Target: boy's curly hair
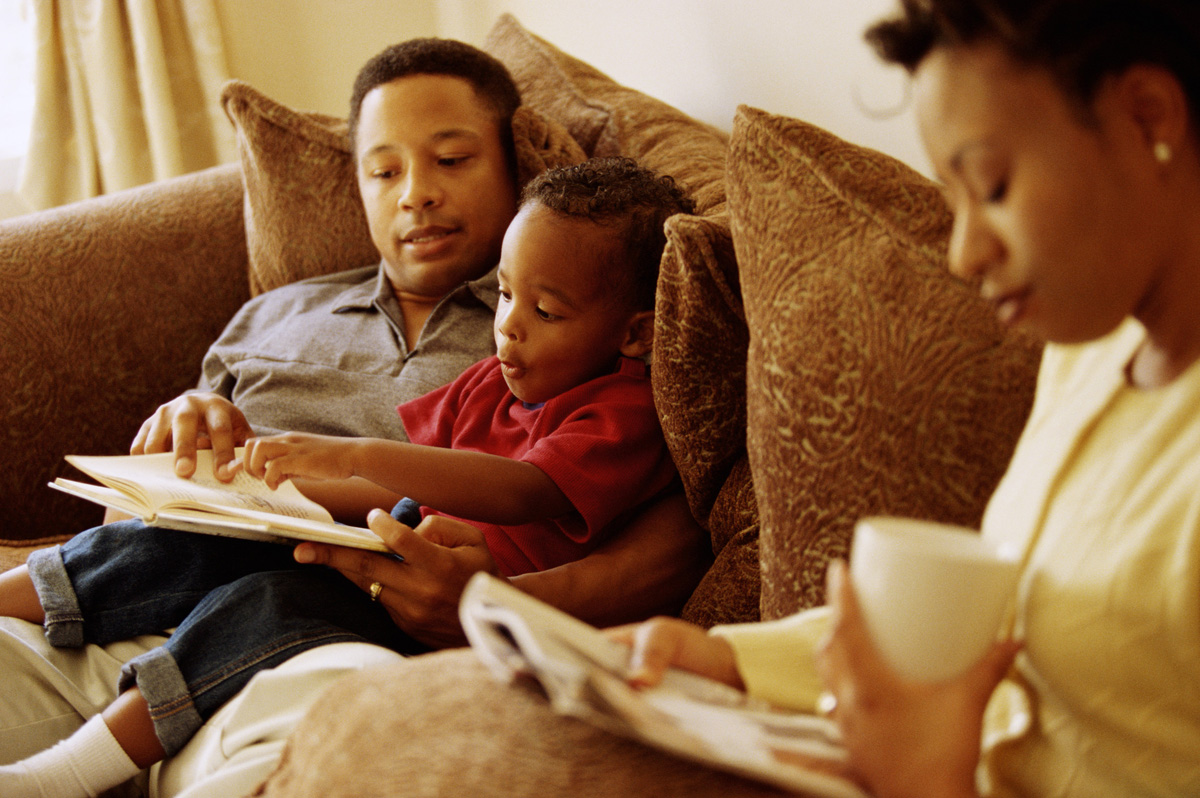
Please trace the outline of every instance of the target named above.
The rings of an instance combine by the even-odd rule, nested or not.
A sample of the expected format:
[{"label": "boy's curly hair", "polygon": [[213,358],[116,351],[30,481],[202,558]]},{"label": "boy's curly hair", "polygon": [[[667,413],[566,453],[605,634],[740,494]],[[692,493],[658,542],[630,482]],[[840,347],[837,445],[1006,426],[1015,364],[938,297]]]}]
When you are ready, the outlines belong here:
[{"label": "boy's curly hair", "polygon": [[634,302],[639,309],[653,309],[659,265],[666,242],[664,225],[668,217],[678,213],[694,213],[695,206],[684,190],[670,177],[640,166],[628,157],[593,158],[577,165],[547,170],[529,182],[522,191],[521,204],[536,203],[564,216],[587,219],[597,224],[614,228],[613,235],[624,252],[629,272],[622,280],[630,285]]}]

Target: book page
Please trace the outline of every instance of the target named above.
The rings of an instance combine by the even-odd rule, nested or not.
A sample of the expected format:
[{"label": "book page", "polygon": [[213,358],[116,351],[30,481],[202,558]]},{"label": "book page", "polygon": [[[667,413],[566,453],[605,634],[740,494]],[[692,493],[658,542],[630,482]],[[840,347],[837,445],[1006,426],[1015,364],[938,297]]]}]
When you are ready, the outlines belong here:
[{"label": "book page", "polygon": [[70,463],[102,483],[128,494],[144,504],[147,514],[156,514],[171,507],[185,508],[194,503],[211,507],[215,505],[270,513],[288,517],[333,523],[333,518],[325,509],[301,494],[291,481],[286,481],[274,492],[264,482],[240,471],[229,484],[221,482],[212,473],[212,450],[198,450],[195,474],[189,480],[174,475],[174,453],[105,457],[67,456]]}]

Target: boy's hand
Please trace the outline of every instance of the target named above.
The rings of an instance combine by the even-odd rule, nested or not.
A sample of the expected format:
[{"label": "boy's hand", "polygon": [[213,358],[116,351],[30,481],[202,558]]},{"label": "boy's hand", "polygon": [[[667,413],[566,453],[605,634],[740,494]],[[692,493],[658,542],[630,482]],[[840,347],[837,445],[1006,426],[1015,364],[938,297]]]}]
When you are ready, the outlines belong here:
[{"label": "boy's hand", "polygon": [[298,433],[286,433],[281,435],[248,439],[240,465],[251,475],[264,480],[273,491],[286,479],[295,477],[324,480],[337,479],[348,479],[355,476],[355,456],[357,443],[354,439]]},{"label": "boy's hand", "polygon": [[674,667],[693,672],[740,689],[745,689],[737,668],[733,650],[729,643],[722,638],[709,635],[701,628],[675,618],[659,617],[640,624],[619,627],[610,631],[610,637],[632,647],[629,680],[633,686],[647,687],[659,684],[668,668]]}]

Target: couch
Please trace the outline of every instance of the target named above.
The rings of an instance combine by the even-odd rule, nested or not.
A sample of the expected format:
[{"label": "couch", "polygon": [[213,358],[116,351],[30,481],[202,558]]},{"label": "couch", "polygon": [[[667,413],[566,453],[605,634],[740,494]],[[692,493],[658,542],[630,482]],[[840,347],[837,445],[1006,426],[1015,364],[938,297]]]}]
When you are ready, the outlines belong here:
[{"label": "couch", "polygon": [[[823,574],[829,558],[846,556],[854,521],[881,512],[976,526],[1030,410],[1040,349],[1036,342],[1003,332],[989,307],[944,268],[950,216],[938,186],[887,155],[857,146],[801,121],[742,106],[728,134],[617,82],[528,31],[507,14],[497,22],[483,47],[508,65],[523,93],[532,143],[543,161],[624,153],[677,178],[696,198],[697,213],[671,218],[660,280],[652,378],[656,405],[694,517],[710,535],[712,564],[680,613],[701,625],[776,618],[823,602]],[[123,453],[144,417],[193,383],[203,351],[248,296],[295,279],[376,261],[355,192],[343,120],[286,108],[241,83],[227,86],[223,104],[239,135],[240,163],[0,223],[0,380],[8,461],[0,479],[0,565],[19,563],[29,551],[100,521],[99,510],[44,486],[67,471],[62,455]],[[444,697],[451,715],[483,713],[491,693],[468,690]],[[423,683],[435,692],[442,666],[422,663]],[[461,732],[487,736],[486,725],[463,723]],[[459,655],[436,655],[462,668],[475,667]],[[478,785],[495,784],[484,768]]]}]

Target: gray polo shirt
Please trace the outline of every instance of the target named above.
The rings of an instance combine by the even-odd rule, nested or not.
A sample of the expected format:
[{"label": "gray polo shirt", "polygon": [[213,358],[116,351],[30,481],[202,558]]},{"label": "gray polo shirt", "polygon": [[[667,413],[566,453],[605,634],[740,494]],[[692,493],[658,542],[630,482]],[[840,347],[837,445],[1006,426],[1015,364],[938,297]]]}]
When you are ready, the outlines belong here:
[{"label": "gray polo shirt", "polygon": [[260,295],[243,306],[205,356],[199,388],[223,394],[240,408],[256,432],[302,431],[343,436],[364,436],[406,440],[395,406],[449,382],[470,365],[495,352],[492,325],[497,296],[496,271],[456,288],[435,306],[412,351],[405,345],[401,309],[381,266],[373,266],[299,282]]}]

